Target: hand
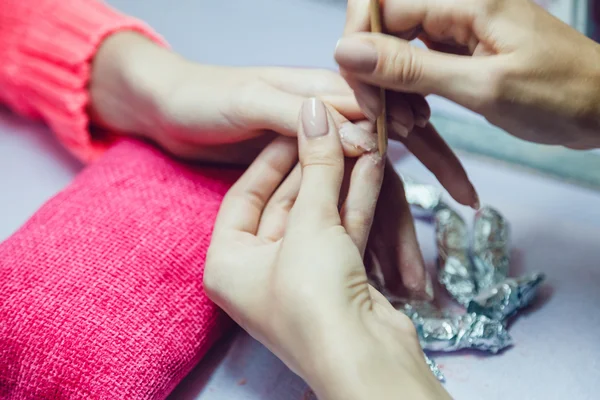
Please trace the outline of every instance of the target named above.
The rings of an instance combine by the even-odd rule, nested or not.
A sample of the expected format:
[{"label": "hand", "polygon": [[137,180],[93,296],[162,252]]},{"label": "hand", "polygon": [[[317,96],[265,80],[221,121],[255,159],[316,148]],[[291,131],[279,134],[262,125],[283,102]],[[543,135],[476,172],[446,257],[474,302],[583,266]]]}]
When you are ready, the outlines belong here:
[{"label": "hand", "polygon": [[[295,136],[297,129],[297,117],[303,101],[310,97],[317,96],[328,104],[342,139],[345,155],[354,157],[377,148],[373,127],[367,124],[350,88],[338,74],[331,71],[287,68],[239,68],[202,65],[190,62],[135,33],[121,32],[107,38],[94,59],[90,90],[92,99],[91,111],[96,123],[118,132],[136,133],[157,142],[176,156],[204,161],[223,162],[247,165],[276,134]],[[476,204],[476,193],[458,159],[431,127],[426,127],[427,133],[403,141],[406,145],[438,178],[453,197],[462,204],[471,205]],[[412,107],[406,110],[412,119]]]},{"label": "hand", "polygon": [[[296,167],[296,143],[292,139],[279,138],[266,148],[225,197],[216,224],[206,262],[204,282],[208,295],[248,332],[263,343],[311,385],[321,399],[395,398],[398,394],[417,399],[448,398],[426,366],[411,321],[393,308],[381,294],[369,286],[362,260],[383,175],[384,163],[377,153],[360,155],[354,166],[345,198],[340,198],[344,174],[344,158],[333,117],[319,100],[313,99],[304,103],[298,140],[301,167]],[[294,202],[288,201],[299,179],[302,184]]]},{"label": "hand", "polygon": [[[350,34],[339,42],[335,56],[344,74],[353,80],[394,90],[424,95],[433,94],[440,95],[483,115],[492,123],[525,140],[548,144],[557,144],[578,149],[600,148],[600,107],[598,86],[600,82],[600,46],[563,23],[529,0],[386,0],[384,10],[384,27],[392,36],[364,33],[369,30],[368,0],[349,0],[346,30]],[[411,46],[408,41],[419,37],[429,47],[428,51]]]}]

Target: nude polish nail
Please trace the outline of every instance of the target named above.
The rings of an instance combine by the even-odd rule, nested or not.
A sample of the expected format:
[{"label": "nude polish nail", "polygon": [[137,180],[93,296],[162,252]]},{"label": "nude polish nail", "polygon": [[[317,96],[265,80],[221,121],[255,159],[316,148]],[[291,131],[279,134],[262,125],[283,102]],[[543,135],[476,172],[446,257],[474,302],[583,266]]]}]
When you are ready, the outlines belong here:
[{"label": "nude polish nail", "polygon": [[371,44],[361,39],[348,37],[340,39],[337,44],[334,57],[339,66],[348,71],[358,73],[369,73],[374,71],[378,61],[378,54],[376,48]]},{"label": "nude polish nail", "polygon": [[429,120],[427,117],[423,116],[417,116],[416,118],[415,116],[414,124],[419,127],[424,128],[425,128]]},{"label": "nude polish nail", "polygon": [[302,121],[304,133],[308,138],[314,138],[323,136],[327,134],[329,130],[328,126],[327,113],[323,102],[315,98],[311,98],[303,103],[302,112]]},{"label": "nude polish nail", "polygon": [[[481,205],[479,197],[476,191],[474,195],[475,198],[473,204],[470,206],[476,211],[478,211],[481,207]],[[473,190],[475,190],[474,188]]]},{"label": "nude polish nail", "polygon": [[393,119],[391,119],[390,124],[391,127],[395,133],[404,138],[407,138],[410,132],[409,131],[407,127],[403,124]]}]

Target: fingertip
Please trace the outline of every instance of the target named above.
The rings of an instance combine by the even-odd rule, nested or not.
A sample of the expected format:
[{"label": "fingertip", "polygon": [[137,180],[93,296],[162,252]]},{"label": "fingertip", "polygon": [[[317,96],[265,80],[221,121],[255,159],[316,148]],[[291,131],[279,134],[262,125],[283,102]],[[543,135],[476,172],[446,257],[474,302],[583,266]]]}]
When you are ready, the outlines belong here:
[{"label": "fingertip", "polygon": [[478,193],[473,189],[475,191],[474,196],[474,200],[472,204],[472,208],[476,211],[478,211],[481,207],[481,205]]},{"label": "fingertip", "polygon": [[364,153],[372,152],[377,150],[377,136],[371,131],[364,129],[359,125],[351,122],[344,122],[339,129],[339,133],[344,149],[345,156],[354,157],[359,156]]}]

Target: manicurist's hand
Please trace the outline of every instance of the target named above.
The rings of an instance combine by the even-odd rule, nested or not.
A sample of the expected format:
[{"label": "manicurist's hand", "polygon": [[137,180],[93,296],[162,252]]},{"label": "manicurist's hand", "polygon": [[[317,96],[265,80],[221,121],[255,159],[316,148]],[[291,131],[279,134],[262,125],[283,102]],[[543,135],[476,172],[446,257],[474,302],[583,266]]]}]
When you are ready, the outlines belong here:
[{"label": "manicurist's hand", "polygon": [[[216,224],[207,258],[204,282],[208,295],[246,330],[270,349],[313,387],[320,399],[435,399],[448,397],[426,365],[411,321],[393,308],[385,298],[368,284],[363,258],[384,173],[384,162],[376,152],[361,155],[350,169],[345,167],[343,150],[333,116],[321,101],[312,98],[303,104],[298,139],[278,138],[263,151],[225,197]],[[343,189],[346,169],[349,176],[348,189]],[[299,166],[295,167],[298,154]]]},{"label": "manicurist's hand", "polygon": [[[440,95],[483,115],[492,123],[525,140],[580,149],[600,147],[600,46],[557,19],[530,0],[387,0],[382,4],[384,26],[389,35],[369,34],[369,0],[349,0],[345,35],[338,44],[335,57],[348,80],[369,87],[381,86],[394,91],[419,95]],[[418,37],[429,47],[429,51],[411,46],[408,41]]]},{"label": "manicurist's hand", "polygon": [[[355,158],[366,152],[373,152],[377,145],[373,124],[367,120],[355,99],[353,91],[339,74],[324,70],[285,68],[241,68],[204,65],[191,62],[136,33],[120,32],[107,38],[94,59],[90,89],[92,103],[90,107],[96,123],[114,131],[140,135],[156,142],[176,156],[206,162],[248,165],[265,146],[277,136],[296,137],[298,130],[298,113],[304,101],[316,96],[326,103],[347,157]],[[386,169],[384,181],[369,242],[368,262],[381,270],[391,291],[399,295],[423,298],[429,296],[426,275],[411,216],[400,178],[390,166]],[[392,137],[403,141],[411,152],[432,172],[455,199],[466,205],[476,205],[477,195],[458,159],[429,123],[424,128],[414,127],[415,134],[403,139],[398,133]],[[405,116],[413,117],[413,107],[405,103],[404,108]],[[300,180],[293,181],[296,194]],[[428,115],[429,111],[425,102],[422,111]]]}]

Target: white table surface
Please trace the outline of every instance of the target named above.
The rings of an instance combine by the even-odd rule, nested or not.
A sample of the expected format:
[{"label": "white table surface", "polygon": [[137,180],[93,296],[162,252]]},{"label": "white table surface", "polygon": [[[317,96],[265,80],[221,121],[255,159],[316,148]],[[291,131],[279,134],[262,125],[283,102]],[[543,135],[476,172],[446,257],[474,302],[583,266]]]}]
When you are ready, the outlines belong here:
[{"label": "white table surface", "polygon": [[[470,156],[464,156],[463,161],[484,202],[499,208],[512,223],[514,249],[513,262],[514,272],[545,271],[548,279],[533,310],[523,315],[510,329],[516,346],[498,356],[482,356],[472,353],[436,357],[447,378],[446,387],[456,399],[529,399],[600,399],[600,345],[598,338],[600,321],[600,193],[573,186]],[[262,64],[333,67],[332,52],[343,25],[344,1],[278,0],[180,0],[174,2],[163,0],[111,0],[111,4],[150,23],[170,41],[175,49],[198,61],[235,65]],[[81,168],[56,142],[46,128],[22,120],[0,109],[0,240],[8,237],[51,196],[66,186]],[[305,384],[290,372],[269,352],[242,332],[236,332],[221,342],[173,393],[171,399],[236,400],[281,400],[309,398]],[[391,153],[399,170],[432,183],[431,175],[410,156],[404,157],[402,149],[392,145]],[[435,257],[431,227],[419,225],[418,229],[426,261],[432,265]]]}]

